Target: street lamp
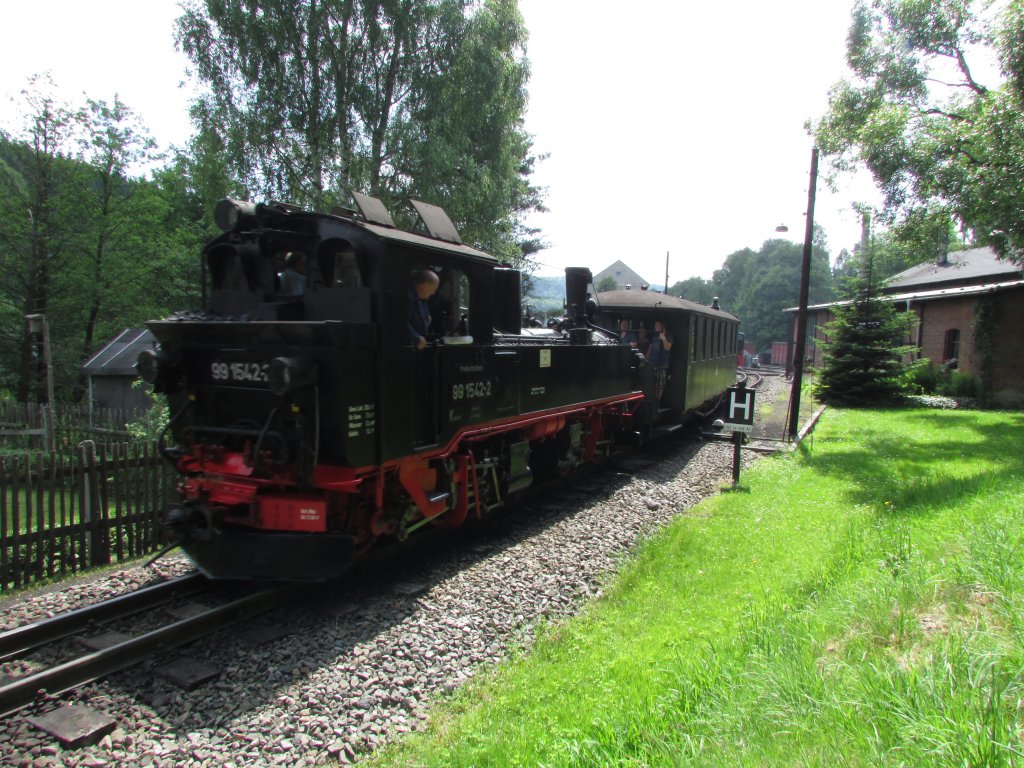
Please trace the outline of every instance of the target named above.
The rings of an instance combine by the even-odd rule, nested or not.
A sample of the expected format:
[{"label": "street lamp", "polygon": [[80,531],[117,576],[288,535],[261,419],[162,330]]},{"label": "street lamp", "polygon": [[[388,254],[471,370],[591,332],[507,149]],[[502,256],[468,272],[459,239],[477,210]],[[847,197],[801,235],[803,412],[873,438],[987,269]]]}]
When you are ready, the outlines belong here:
[{"label": "street lamp", "polygon": [[799,302],[796,324],[795,349],[793,359],[793,376],[790,400],[790,413],[788,435],[791,440],[797,436],[799,429],[799,412],[805,349],[807,312],[813,232],[813,220],[818,158],[819,150],[815,146],[812,151],[806,220],[805,238],[803,248]]}]

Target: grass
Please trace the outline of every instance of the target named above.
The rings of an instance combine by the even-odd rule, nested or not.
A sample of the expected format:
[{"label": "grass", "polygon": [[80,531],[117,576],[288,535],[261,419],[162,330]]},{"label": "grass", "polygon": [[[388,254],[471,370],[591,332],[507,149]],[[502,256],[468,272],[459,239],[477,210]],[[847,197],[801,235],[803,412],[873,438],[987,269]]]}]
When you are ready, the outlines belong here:
[{"label": "grass", "polygon": [[1024,707],[1024,464],[1019,447],[1024,436],[1024,414],[924,410],[828,411],[808,448],[797,454],[765,460],[743,474],[744,493],[723,494],[702,504],[654,538],[630,561],[605,595],[572,621],[547,627],[534,647],[436,707],[428,728],[373,758],[372,765],[431,766],[950,765],[983,766],[1024,764],[1021,711]]}]

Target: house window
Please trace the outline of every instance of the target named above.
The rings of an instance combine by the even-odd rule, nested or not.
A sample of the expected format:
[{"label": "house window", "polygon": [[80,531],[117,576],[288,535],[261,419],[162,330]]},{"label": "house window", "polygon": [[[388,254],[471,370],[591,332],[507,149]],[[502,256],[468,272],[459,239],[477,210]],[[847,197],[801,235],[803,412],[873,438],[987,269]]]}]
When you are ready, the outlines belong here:
[{"label": "house window", "polygon": [[958,329],[948,329],[945,334],[943,352],[943,362],[947,362],[951,360],[958,359],[959,355],[959,347],[960,333]]}]

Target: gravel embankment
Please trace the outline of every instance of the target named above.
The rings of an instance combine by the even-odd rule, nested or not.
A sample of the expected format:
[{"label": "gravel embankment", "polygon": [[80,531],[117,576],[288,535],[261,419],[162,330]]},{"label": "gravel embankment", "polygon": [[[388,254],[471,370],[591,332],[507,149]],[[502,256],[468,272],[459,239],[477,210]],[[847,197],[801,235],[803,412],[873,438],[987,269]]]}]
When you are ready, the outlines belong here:
[{"label": "gravel embankment", "polygon": [[[410,556],[392,578],[337,587],[334,596],[320,596],[262,623],[264,638],[278,630],[283,636],[260,643],[245,636],[251,625],[193,644],[182,653],[223,670],[219,679],[188,693],[177,689],[155,674],[160,659],[88,687],[66,701],[78,701],[115,718],[120,726],[96,746],[69,752],[26,722],[24,712],[0,723],[0,763],[21,766],[300,766],[354,762],[384,742],[423,724],[433,700],[509,654],[509,649],[530,643],[538,622],[570,615],[595,596],[637,541],[716,490],[730,475],[732,446],[720,443],[679,445],[666,455],[634,457],[502,518],[486,530],[438,545],[439,552]],[[154,577],[134,568],[0,605],[0,626],[97,600],[103,591],[138,587]],[[759,403],[770,403],[786,386],[781,380],[767,381]],[[175,572],[187,566],[172,561],[162,567]],[[753,451],[744,454],[744,464],[759,458]]]}]

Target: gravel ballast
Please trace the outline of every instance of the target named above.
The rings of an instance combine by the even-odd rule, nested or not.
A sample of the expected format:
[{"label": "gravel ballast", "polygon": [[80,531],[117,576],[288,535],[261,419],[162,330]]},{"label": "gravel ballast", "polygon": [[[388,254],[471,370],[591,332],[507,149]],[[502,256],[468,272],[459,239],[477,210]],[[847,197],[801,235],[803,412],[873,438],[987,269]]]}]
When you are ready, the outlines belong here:
[{"label": "gravel ballast", "polygon": [[[26,721],[27,716],[52,709],[58,702],[45,702],[0,721],[0,764],[19,766],[307,766],[355,762],[388,740],[423,726],[432,702],[521,647],[529,647],[539,623],[571,615],[597,595],[639,541],[720,488],[731,474],[732,447],[726,443],[675,443],[671,449],[630,457],[501,517],[482,531],[439,540],[434,552],[413,554],[371,584],[347,582],[277,615],[224,632],[60,699],[84,704],[117,720],[118,728],[94,746],[68,751]],[[137,565],[0,604],[0,626],[10,627],[146,585],[162,577]],[[159,667],[183,655],[222,670],[219,678],[187,693],[158,676]],[[779,377],[767,380],[758,396],[760,405],[780,400],[788,385]],[[190,569],[187,561],[162,560],[160,574],[177,575]],[[744,465],[757,460],[760,454],[744,451]]]}]

